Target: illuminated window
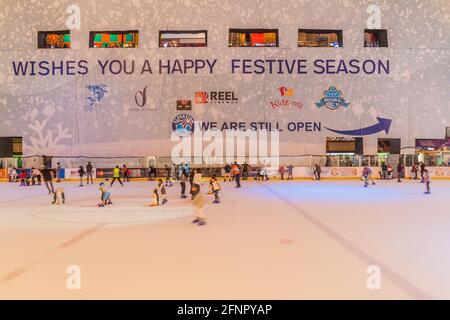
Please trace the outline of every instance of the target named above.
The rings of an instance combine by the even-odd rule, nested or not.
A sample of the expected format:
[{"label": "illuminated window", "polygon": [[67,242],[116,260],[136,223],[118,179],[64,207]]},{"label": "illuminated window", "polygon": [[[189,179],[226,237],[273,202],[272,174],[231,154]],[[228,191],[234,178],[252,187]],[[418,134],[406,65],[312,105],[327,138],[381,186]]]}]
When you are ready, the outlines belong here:
[{"label": "illuminated window", "polygon": [[91,48],[138,48],[138,39],[139,31],[135,30],[130,31],[90,31],[89,46]]},{"label": "illuminated window", "polygon": [[159,31],[159,47],[207,47],[207,31],[195,31],[188,30],[184,31]]},{"label": "illuminated window", "polygon": [[343,34],[342,30],[326,30],[304,29],[299,29],[298,34],[298,47],[343,47]]},{"label": "illuminated window", "polygon": [[364,47],[388,47],[388,35],[387,30],[370,30],[366,29],[364,33]]},{"label": "illuminated window", "polygon": [[278,47],[279,42],[278,39],[278,29],[229,29],[229,47]]},{"label": "illuminated window", "polygon": [[43,49],[69,48],[70,48],[71,40],[70,30],[65,30],[61,31],[38,31],[38,48]]}]

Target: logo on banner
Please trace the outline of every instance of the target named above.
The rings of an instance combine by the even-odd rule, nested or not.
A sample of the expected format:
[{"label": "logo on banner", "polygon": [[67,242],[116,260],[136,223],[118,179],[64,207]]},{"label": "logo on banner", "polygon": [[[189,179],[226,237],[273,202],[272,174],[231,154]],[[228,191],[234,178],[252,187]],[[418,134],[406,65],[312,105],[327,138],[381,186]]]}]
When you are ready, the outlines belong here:
[{"label": "logo on banner", "polygon": [[176,110],[181,111],[188,111],[192,110],[192,104],[191,100],[177,100],[176,103]]},{"label": "logo on banner", "polygon": [[194,130],[194,123],[195,121],[193,117],[188,114],[180,114],[175,117],[172,122],[172,127],[173,131],[177,136],[182,138],[191,136]]},{"label": "logo on banner", "polygon": [[303,107],[303,103],[299,100],[293,99],[289,97],[293,97],[295,93],[294,89],[285,87],[284,86],[278,88],[279,95],[281,96],[281,99],[277,99],[270,102],[271,106],[273,109],[277,109],[285,107],[294,107],[300,109]]},{"label": "logo on banner", "polygon": [[216,91],[206,92],[200,91],[202,92],[195,92],[194,99],[195,104],[208,104],[206,103],[215,104],[234,104],[238,102],[238,99],[233,91]]},{"label": "logo on banner", "polygon": [[318,102],[316,104],[317,107],[320,108],[324,106],[331,110],[335,110],[341,107],[348,108],[350,103],[345,101],[345,100],[342,96],[342,92],[338,90],[333,86],[329,86],[331,87],[327,90],[323,92],[324,97]]},{"label": "logo on banner", "polygon": [[146,86],[142,91],[138,90],[135,95],[135,99],[136,105],[140,107],[144,107],[146,105],[147,101],[147,90],[148,86]]},{"label": "logo on banner", "polygon": [[86,108],[88,111],[93,109],[97,103],[101,101],[105,96],[106,92],[107,94],[106,87],[108,86],[101,84],[103,85],[87,85],[86,87],[90,92],[90,96],[87,96],[87,104]]},{"label": "logo on banner", "polygon": [[147,107],[147,92],[148,86],[146,86],[141,90],[136,91],[134,98],[135,99],[135,103],[137,107],[131,108],[128,109],[129,112],[148,111],[156,111],[156,108],[152,107]]},{"label": "logo on banner", "polygon": [[196,104],[204,104],[208,103],[208,93],[206,92],[195,92],[195,100],[194,100]]},{"label": "logo on banner", "polygon": [[287,96],[285,97],[290,97],[294,95],[294,90],[291,88],[282,87],[278,88],[279,91],[281,96],[283,97]]}]

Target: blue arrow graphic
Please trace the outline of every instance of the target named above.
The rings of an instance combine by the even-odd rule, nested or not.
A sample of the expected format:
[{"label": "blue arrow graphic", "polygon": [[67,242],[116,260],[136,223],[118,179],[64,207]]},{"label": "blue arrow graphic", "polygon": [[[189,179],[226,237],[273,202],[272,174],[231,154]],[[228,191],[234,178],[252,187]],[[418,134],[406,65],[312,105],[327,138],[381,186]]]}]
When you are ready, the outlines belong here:
[{"label": "blue arrow graphic", "polygon": [[391,119],[388,119],[377,117],[378,123],[374,125],[364,128],[352,130],[336,130],[325,127],[327,129],[333,132],[344,135],[358,136],[371,135],[379,132],[384,131],[388,134],[392,121]]}]

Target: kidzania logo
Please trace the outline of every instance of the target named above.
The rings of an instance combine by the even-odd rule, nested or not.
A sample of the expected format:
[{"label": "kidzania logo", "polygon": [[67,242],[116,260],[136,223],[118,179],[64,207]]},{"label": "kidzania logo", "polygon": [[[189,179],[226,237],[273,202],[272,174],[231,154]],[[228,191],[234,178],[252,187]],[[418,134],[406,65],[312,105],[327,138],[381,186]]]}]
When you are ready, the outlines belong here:
[{"label": "kidzania logo", "polygon": [[235,92],[231,91],[216,91],[206,92],[200,91],[202,92],[195,92],[195,95],[194,100],[195,104],[208,104],[206,103],[215,104],[236,104],[239,100],[236,96]]},{"label": "kidzania logo", "polygon": [[278,88],[278,93],[281,98],[279,99],[274,100],[270,102],[272,108],[275,109],[285,108],[292,107],[299,109],[303,108],[303,104],[300,100],[291,98],[295,95],[294,89],[285,87],[284,86]]}]

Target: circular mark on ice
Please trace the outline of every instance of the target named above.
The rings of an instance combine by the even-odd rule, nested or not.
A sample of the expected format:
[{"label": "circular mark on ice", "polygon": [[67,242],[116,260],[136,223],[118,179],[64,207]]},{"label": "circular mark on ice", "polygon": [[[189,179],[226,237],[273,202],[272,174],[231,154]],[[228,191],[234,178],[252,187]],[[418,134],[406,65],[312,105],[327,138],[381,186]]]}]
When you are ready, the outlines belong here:
[{"label": "circular mark on ice", "polygon": [[31,212],[31,216],[38,219],[57,222],[78,223],[94,223],[117,224],[136,224],[153,223],[168,220],[180,218],[194,215],[194,207],[150,207],[141,207],[135,206],[123,207],[108,206],[99,208],[97,207],[81,207],[59,206],[50,206],[52,207],[39,208],[35,209]]}]

